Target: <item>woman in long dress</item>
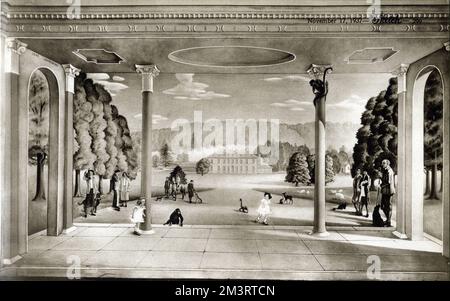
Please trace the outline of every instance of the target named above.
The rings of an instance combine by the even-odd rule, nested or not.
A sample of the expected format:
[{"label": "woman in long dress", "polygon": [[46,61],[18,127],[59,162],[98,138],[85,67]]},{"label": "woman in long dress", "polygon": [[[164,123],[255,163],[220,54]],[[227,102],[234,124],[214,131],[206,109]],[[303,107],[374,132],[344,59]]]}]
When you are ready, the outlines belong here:
[{"label": "woman in long dress", "polygon": [[130,182],[131,182],[126,172],[123,172],[120,183],[120,206],[123,207],[127,207],[127,203],[129,200]]},{"label": "woman in long dress", "polygon": [[271,198],[272,198],[271,194],[266,192],[265,194],[264,192],[264,198],[260,201],[260,205],[257,210],[258,216],[256,220],[258,223],[262,221],[263,225],[268,225],[268,221],[271,213],[270,202]]}]

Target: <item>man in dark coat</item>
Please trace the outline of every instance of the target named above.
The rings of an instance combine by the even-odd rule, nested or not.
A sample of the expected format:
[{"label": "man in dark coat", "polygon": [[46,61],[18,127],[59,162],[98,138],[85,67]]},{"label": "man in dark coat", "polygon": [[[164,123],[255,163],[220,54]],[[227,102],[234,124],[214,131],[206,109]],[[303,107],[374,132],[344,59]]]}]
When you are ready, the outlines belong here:
[{"label": "man in dark coat", "polygon": [[192,203],[192,198],[194,195],[195,190],[194,186],[194,182],[195,181],[191,180],[188,185],[187,188],[188,193],[189,203]]},{"label": "man in dark coat", "polygon": [[119,191],[118,193],[119,187],[119,183],[120,179],[119,176],[120,170],[116,170],[111,180],[111,184],[113,191],[113,195],[112,206],[116,211],[120,211],[120,207],[118,206],[119,202]]},{"label": "man in dark coat", "polygon": [[164,184],[165,196],[167,199],[169,195],[170,183],[169,179],[167,176]]},{"label": "man in dark coat", "polygon": [[382,160],[382,167],[381,192],[381,207],[387,219],[384,226],[391,227],[392,203],[392,197],[395,193],[395,177],[394,172],[390,165],[390,161],[387,159]]}]

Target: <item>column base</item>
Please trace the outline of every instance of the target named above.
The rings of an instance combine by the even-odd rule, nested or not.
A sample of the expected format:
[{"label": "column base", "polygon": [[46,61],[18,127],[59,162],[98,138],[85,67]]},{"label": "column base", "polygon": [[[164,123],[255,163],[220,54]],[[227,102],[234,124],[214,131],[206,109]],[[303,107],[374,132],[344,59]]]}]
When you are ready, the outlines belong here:
[{"label": "column base", "polygon": [[72,227],[65,229],[62,231],[62,234],[67,234],[72,232],[76,230],[77,228],[76,226],[72,226]]},{"label": "column base", "polygon": [[152,228],[151,230],[140,230],[139,234],[140,233],[142,235],[148,235],[155,234],[155,232]]},{"label": "column base", "polygon": [[329,232],[325,231],[326,232],[315,232],[313,231],[309,233],[309,235],[317,237],[326,237],[330,235]]},{"label": "column base", "polygon": [[3,259],[3,264],[6,265],[11,265],[18,261],[18,260],[22,259],[22,256],[18,255],[12,258],[7,259]]},{"label": "column base", "polygon": [[393,231],[392,234],[398,238],[401,239],[406,239],[408,238],[406,234],[398,232],[399,231]]}]

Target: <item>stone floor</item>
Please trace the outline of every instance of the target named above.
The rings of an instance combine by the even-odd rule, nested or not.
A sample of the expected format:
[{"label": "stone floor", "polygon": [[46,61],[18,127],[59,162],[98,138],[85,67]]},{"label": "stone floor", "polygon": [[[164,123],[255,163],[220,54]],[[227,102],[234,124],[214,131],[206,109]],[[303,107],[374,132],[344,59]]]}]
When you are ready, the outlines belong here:
[{"label": "stone floor", "polygon": [[29,238],[29,252],[23,258],[12,265],[4,267],[0,272],[0,279],[30,277],[66,277],[75,263],[80,263],[80,277],[133,278],[179,278],[250,279],[365,280],[373,278],[374,262],[380,262],[379,280],[449,280],[448,260],[440,255],[442,246],[430,240],[418,241],[399,240],[392,236],[391,231],[377,228],[339,227],[329,228],[329,237],[316,237],[309,234],[311,227],[267,226],[197,226],[173,227],[154,225],[155,234],[140,237],[133,234],[129,224],[78,224],[75,231],[56,237],[49,237],[42,233]]}]

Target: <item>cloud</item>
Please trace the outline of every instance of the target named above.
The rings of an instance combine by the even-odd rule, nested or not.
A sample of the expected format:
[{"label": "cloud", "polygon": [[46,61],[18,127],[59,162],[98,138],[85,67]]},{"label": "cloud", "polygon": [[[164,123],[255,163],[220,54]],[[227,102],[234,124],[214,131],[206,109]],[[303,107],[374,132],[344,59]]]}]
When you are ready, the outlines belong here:
[{"label": "cloud", "polygon": [[178,73],[174,75],[179,82],[175,87],[163,91],[164,94],[174,96],[174,99],[183,100],[209,100],[217,98],[226,98],[231,96],[226,94],[217,93],[213,91],[207,91],[206,88],[210,87],[206,84],[194,81],[193,76],[194,78],[194,73]]},{"label": "cloud", "polygon": [[304,111],[306,110],[305,106],[307,107],[313,104],[312,103],[312,102],[296,100],[297,99],[289,99],[282,102],[276,102],[271,104],[271,106],[279,107],[282,108],[286,108],[292,111]]},{"label": "cloud", "polygon": [[106,73],[86,73],[86,77],[92,79],[94,81],[105,80],[109,80],[110,78],[110,76]]},{"label": "cloud", "polygon": [[334,103],[328,103],[327,106],[332,108],[350,110],[356,110],[360,111],[365,105],[367,101],[367,100],[362,98],[355,94],[351,94],[350,97],[338,102]]},{"label": "cloud", "polygon": [[[168,120],[168,118],[164,116],[157,114],[152,114],[152,124],[158,124],[159,122]],[[142,119],[142,114],[140,113],[137,114],[133,116],[136,119]]]},{"label": "cloud", "polygon": [[272,82],[279,82],[284,80],[295,81],[300,81],[309,82],[310,80],[311,79],[306,76],[300,75],[285,75],[287,76],[275,77],[271,77],[262,79],[265,81]]},{"label": "cloud", "polygon": [[115,81],[123,81],[126,79],[124,77],[118,76],[113,76],[112,80]]},{"label": "cloud", "polygon": [[105,89],[113,96],[122,91],[128,88],[128,86],[121,83],[103,80],[96,80],[98,81],[93,81],[104,86]]}]

